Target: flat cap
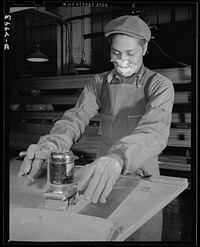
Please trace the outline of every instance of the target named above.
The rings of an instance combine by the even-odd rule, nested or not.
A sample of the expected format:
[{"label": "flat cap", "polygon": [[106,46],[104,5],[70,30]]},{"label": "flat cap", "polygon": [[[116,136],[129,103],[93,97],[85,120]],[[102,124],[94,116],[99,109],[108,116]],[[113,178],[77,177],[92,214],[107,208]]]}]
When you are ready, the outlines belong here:
[{"label": "flat cap", "polygon": [[136,16],[128,15],[124,15],[126,16],[121,16],[116,18],[116,19],[111,20],[110,22],[106,24],[104,31],[105,31],[105,36],[109,36],[109,35],[118,33],[123,34],[139,39],[144,39],[147,41],[149,41],[151,37],[151,33],[150,29],[146,23],[140,18]]}]

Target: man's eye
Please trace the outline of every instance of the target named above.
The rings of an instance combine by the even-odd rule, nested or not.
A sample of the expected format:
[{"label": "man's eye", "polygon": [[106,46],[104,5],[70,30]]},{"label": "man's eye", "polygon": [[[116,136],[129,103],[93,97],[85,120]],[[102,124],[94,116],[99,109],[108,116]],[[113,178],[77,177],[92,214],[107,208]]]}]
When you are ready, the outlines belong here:
[{"label": "man's eye", "polygon": [[135,53],[127,53],[128,56],[135,56]]},{"label": "man's eye", "polygon": [[120,53],[117,51],[113,51],[111,52],[115,55],[119,55]]}]

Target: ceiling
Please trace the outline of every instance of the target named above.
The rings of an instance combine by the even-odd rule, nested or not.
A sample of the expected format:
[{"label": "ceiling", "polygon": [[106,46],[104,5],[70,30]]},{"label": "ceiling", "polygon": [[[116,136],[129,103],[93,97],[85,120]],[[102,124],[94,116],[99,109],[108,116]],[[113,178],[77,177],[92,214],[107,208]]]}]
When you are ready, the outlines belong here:
[{"label": "ceiling", "polygon": [[10,7],[10,13],[21,11],[28,9],[33,9],[36,7]]}]

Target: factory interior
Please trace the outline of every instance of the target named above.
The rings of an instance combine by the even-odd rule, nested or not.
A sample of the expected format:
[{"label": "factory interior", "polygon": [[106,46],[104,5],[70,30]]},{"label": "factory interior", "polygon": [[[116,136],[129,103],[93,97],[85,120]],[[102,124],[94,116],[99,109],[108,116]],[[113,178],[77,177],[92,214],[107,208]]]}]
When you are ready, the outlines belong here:
[{"label": "factory interior", "polygon": [[[196,243],[197,234],[196,230],[197,222],[197,171],[196,162],[197,158],[196,135],[196,128],[197,58],[197,4],[190,2],[137,2],[133,3],[127,2],[51,2],[45,1],[44,4],[34,4],[30,1],[25,5],[8,2],[6,6],[6,14],[4,18],[5,39],[4,43],[5,65],[5,91],[6,95],[5,102],[5,145],[6,161],[11,164],[23,161],[23,157],[19,157],[19,153],[38,141],[40,137],[49,133],[56,121],[60,119],[65,111],[74,107],[85,85],[96,75],[113,69],[113,64],[110,59],[110,46],[104,34],[105,25],[114,18],[125,15],[139,16],[147,23],[151,31],[151,38],[148,44],[147,52],[143,58],[144,65],[149,69],[169,78],[173,83],[175,94],[169,138],[167,145],[158,157],[160,171],[160,175],[176,178],[185,178],[189,185],[163,208],[163,217],[162,242],[170,244],[183,244],[189,246]],[[91,118],[87,128],[81,139],[72,147],[72,151],[77,158],[74,165],[83,166],[95,160],[99,142],[98,132],[100,120],[100,113]],[[131,234],[125,241],[134,241]]]}]

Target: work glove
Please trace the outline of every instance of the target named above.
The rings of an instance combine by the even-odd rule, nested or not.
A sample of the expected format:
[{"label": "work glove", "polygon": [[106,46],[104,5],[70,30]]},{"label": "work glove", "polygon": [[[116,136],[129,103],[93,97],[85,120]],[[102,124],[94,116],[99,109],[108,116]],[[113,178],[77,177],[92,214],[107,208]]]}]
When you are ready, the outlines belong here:
[{"label": "work glove", "polygon": [[[32,144],[30,145],[25,153],[26,156],[25,157],[21,165],[20,170],[18,174],[19,177],[26,175],[29,180],[33,182],[34,181],[34,177],[40,169],[43,162],[47,159],[48,155],[51,151],[58,151],[58,147],[53,143],[51,142],[47,142],[43,144]],[[22,153],[21,151],[20,156],[24,155]]]},{"label": "work glove", "polygon": [[84,197],[86,200],[90,200],[94,203],[97,203],[98,199],[101,203],[105,203],[106,201],[107,196],[109,195],[112,190],[115,183],[119,177],[122,171],[122,167],[119,162],[115,159],[110,157],[104,156],[102,156],[90,164],[87,165],[82,168],[82,171],[79,179],[77,182],[77,187],[78,191],[81,191],[85,189],[84,193]]}]

